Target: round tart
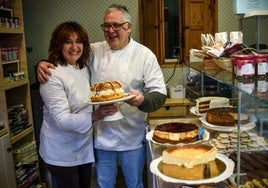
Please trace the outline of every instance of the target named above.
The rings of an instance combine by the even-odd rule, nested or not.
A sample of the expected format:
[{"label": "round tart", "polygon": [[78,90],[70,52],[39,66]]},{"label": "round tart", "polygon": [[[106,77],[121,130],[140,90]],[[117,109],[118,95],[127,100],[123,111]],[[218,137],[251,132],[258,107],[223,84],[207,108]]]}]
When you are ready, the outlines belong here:
[{"label": "round tart", "polygon": [[178,146],[169,148],[164,150],[162,154],[162,159],[163,163],[167,164],[171,164],[181,166],[183,166],[187,168],[191,168],[196,165],[208,163],[210,161],[214,161],[216,157],[217,151],[216,147],[211,146],[203,144],[187,144],[189,145]]},{"label": "round tart", "polygon": [[[234,126],[237,121],[238,117],[237,108],[231,107],[223,107],[221,108],[212,108],[208,110],[206,114],[206,118],[207,122],[215,125],[226,126]],[[248,114],[241,113],[240,116],[240,121],[243,125],[244,124],[249,122],[249,118]]]},{"label": "round tart", "polygon": [[153,140],[154,140],[160,143],[168,143],[172,144],[185,143],[191,143],[197,140],[198,138],[198,131],[199,127],[195,124],[191,123],[173,122],[171,123],[167,123],[161,124],[156,126],[153,133]]},{"label": "round tart", "polygon": [[[209,177],[206,177],[204,168],[204,164],[200,164],[195,166],[191,168],[187,168],[183,166],[174,165],[166,164],[162,162],[160,162],[158,166],[159,170],[164,174],[167,176],[179,179],[188,180],[200,180],[208,178]],[[226,169],[226,165],[221,161],[217,159],[213,160],[215,161],[211,161],[207,163],[210,169],[210,179],[219,175]]]}]

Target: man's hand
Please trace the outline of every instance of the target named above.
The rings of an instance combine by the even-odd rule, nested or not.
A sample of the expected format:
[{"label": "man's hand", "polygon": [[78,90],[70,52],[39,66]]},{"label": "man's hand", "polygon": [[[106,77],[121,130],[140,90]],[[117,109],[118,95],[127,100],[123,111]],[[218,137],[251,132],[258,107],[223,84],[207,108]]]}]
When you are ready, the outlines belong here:
[{"label": "man's hand", "polygon": [[40,83],[44,83],[48,81],[49,77],[51,74],[50,70],[49,69],[49,68],[53,68],[54,70],[55,66],[54,65],[48,62],[44,61],[40,61],[38,64],[37,70],[37,74],[38,80]]},{"label": "man's hand", "polygon": [[144,97],[143,94],[139,93],[141,92],[135,91],[134,90],[129,92],[128,91],[128,95],[135,95],[135,97],[127,101],[124,101],[127,103],[132,106],[136,106],[136,107],[140,106],[143,102],[144,101]]}]

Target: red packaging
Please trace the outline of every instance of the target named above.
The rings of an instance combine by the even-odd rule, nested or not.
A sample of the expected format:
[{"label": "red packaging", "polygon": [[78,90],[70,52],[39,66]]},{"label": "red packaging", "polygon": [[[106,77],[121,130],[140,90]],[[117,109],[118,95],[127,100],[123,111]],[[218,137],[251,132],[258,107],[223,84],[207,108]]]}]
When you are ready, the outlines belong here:
[{"label": "red packaging", "polygon": [[234,70],[233,72],[236,77],[245,78],[251,78],[255,76],[255,57],[254,55],[244,54],[242,55],[233,55],[231,60],[234,68]]},{"label": "red packaging", "polygon": [[268,54],[259,54],[255,55],[255,65],[256,63],[255,68],[256,76],[268,76]]}]

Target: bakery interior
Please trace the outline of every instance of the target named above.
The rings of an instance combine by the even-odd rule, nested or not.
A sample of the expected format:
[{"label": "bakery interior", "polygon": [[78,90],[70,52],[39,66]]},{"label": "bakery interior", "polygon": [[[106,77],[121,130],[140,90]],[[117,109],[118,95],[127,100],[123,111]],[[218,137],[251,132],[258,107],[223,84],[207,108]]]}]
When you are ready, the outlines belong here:
[{"label": "bakery interior", "polygon": [[[79,21],[87,30],[91,42],[105,40],[100,27],[102,22],[103,10],[112,3],[118,3],[126,5],[132,14],[133,28],[131,36],[137,41],[147,45],[157,56],[165,78],[168,95],[166,102],[159,110],[148,114],[148,125],[146,129],[147,148],[146,163],[143,174],[144,186],[150,188],[201,187],[268,187],[268,65],[268,55],[266,59],[267,72],[263,74],[256,68],[257,64],[252,65],[254,74],[239,74],[233,70],[239,69],[232,62],[231,54],[242,54],[248,58],[251,54],[268,54],[268,0],[167,0],[155,1],[135,0],[130,1],[120,0],[109,1],[89,0],[66,1],[2,0],[16,5],[10,9],[0,8],[0,17],[8,17],[10,12],[24,19],[19,22],[24,25],[23,31],[17,33],[11,28],[6,30],[0,27],[0,44],[8,44],[5,38],[9,36],[21,42],[18,55],[21,62],[20,68],[17,62],[3,62],[1,66],[19,70],[25,74],[22,80],[14,83],[4,83],[5,79],[1,78],[0,91],[1,98],[0,103],[0,156],[1,160],[0,184],[2,188],[51,187],[53,183],[46,168],[38,158],[37,152],[39,133],[42,122],[42,100],[39,93],[39,84],[36,77],[36,65],[38,61],[47,57],[47,51],[51,32],[56,25],[67,20]],[[206,144],[217,148],[216,158],[219,172],[213,177],[191,178],[191,172],[186,170],[186,178],[177,177],[181,168],[175,168],[173,175],[163,171],[165,166],[160,160],[164,150],[171,147],[189,145],[180,143],[174,144],[157,142],[153,138],[154,129],[161,124],[178,122],[187,124],[193,123],[198,125],[198,140],[193,144]],[[206,113],[198,113],[199,101],[208,100],[215,105],[224,104],[236,108],[237,122],[232,126],[221,126],[208,123],[206,119]],[[17,130],[16,137],[10,129],[7,107],[12,106],[17,106],[24,102],[32,126]],[[233,51],[220,55],[215,53],[207,55],[207,47],[215,46],[205,42],[217,39],[215,33],[220,33],[226,43],[231,39],[240,45]],[[17,178],[22,176],[16,165],[19,152],[28,150],[35,151],[35,156],[30,159],[30,175],[22,182]],[[158,35],[146,35],[147,25],[154,18],[159,18],[154,26],[159,31]],[[126,187],[119,163],[119,170],[116,188]],[[97,187],[93,167],[92,172],[92,187]],[[191,26],[185,24],[189,16],[192,20]],[[152,7],[160,7],[155,13]],[[240,61],[233,58],[234,63]],[[247,121],[243,122],[245,114]],[[201,17],[194,19],[197,14]],[[226,145],[222,140],[229,142]],[[227,120],[222,117],[222,121]]]}]

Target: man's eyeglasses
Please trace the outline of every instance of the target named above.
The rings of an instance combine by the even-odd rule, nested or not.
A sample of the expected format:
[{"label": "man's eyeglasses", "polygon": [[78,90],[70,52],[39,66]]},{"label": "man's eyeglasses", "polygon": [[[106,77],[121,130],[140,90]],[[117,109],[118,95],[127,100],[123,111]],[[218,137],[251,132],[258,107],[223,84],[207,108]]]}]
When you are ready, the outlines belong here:
[{"label": "man's eyeglasses", "polygon": [[[106,32],[109,31],[110,27],[115,31],[119,31],[124,24],[128,23],[130,22],[124,22],[120,24],[118,23],[106,24],[108,23],[101,24],[101,26],[102,30]],[[123,28],[126,29],[128,28]]]}]

